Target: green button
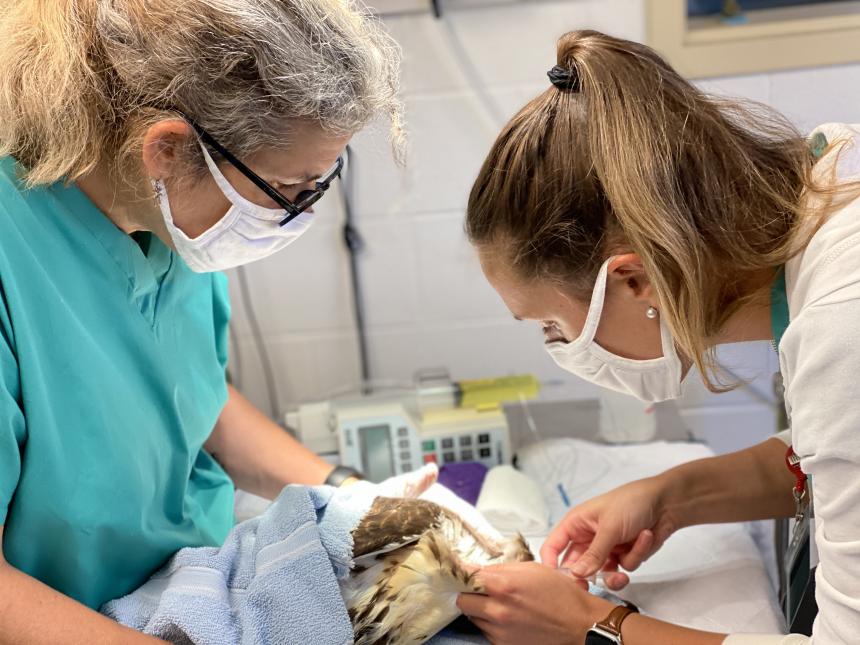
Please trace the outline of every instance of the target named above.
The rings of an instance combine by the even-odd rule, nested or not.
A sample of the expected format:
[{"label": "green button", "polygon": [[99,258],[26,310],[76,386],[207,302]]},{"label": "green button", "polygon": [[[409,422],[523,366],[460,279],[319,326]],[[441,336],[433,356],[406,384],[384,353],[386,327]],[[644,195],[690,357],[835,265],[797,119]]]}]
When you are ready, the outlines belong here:
[{"label": "green button", "polygon": [[424,452],[432,451],[436,451],[436,440],[427,440],[422,442],[422,448]]}]

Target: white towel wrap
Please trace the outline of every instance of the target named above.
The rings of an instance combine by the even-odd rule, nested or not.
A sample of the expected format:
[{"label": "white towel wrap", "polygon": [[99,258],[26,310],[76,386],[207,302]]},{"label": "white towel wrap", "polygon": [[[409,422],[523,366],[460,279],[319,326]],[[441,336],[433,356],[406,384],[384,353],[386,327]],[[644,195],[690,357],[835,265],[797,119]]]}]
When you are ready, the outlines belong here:
[{"label": "white towel wrap", "polygon": [[488,472],[479,496],[476,507],[497,530],[506,535],[510,535],[519,532],[525,536],[534,535],[546,535],[549,528],[549,509],[537,483],[521,472],[508,465],[501,465],[493,468]]}]

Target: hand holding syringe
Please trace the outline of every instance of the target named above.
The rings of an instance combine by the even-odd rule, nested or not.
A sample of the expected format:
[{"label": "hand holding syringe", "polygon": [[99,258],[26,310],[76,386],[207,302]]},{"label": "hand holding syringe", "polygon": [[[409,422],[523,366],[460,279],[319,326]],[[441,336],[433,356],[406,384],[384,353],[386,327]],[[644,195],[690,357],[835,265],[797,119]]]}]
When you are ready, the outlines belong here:
[{"label": "hand holding syringe", "polygon": [[557,570],[578,580],[581,580],[589,582],[592,584],[597,584],[599,580],[601,583],[603,579],[603,572],[598,572],[586,577],[582,577],[576,576],[570,568],[566,567],[561,567]]},{"label": "hand holding syringe", "polygon": [[[569,509],[543,542],[540,555],[543,562],[561,564],[560,571],[576,580],[612,591],[620,591],[630,582],[629,571],[635,570],[662,545],[675,529],[671,517],[662,504],[664,480],[656,477],[638,480],[582,501],[582,486],[572,491],[565,487],[566,472],[578,473],[577,452],[565,456],[563,461],[549,449],[548,442],[543,441],[526,400],[522,396],[520,401],[527,427],[532,433],[543,467],[539,475],[543,481],[554,482],[564,506]],[[604,471],[590,477],[591,482],[600,480],[612,467],[610,459],[595,452],[588,457],[600,456],[605,460]]]},{"label": "hand holding syringe", "polygon": [[[619,572],[611,571],[600,571],[585,577],[576,576],[569,567],[559,567],[558,571],[573,578],[577,581],[585,583],[589,586],[599,587],[608,591],[618,591],[627,585],[629,581],[627,575]],[[620,580],[617,576],[621,576]]]},{"label": "hand holding syringe", "polygon": [[571,569],[567,567],[561,567],[557,570],[574,578],[594,585],[598,585],[609,588],[605,581],[604,572],[597,572],[589,576],[583,578],[575,575]]}]

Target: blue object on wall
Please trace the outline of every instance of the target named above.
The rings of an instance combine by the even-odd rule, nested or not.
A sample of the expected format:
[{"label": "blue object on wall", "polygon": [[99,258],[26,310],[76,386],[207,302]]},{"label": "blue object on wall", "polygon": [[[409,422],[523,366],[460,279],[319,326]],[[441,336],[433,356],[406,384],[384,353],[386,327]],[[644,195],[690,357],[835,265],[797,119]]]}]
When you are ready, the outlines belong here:
[{"label": "blue object on wall", "polygon": [[[741,0],[740,4],[744,10],[770,9],[793,6],[820,4],[824,2],[833,2],[834,0]],[[698,16],[717,15],[721,13],[723,8],[723,0],[687,0],[688,16]],[[848,1],[846,0],[835,0],[837,1]]]}]

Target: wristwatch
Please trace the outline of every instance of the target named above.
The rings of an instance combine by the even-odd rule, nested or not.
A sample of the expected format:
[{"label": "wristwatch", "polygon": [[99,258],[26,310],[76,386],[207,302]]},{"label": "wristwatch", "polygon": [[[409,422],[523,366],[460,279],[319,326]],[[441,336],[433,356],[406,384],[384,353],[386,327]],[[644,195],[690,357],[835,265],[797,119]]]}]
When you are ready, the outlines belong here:
[{"label": "wristwatch", "polygon": [[607,618],[600,622],[593,625],[586,634],[585,645],[623,645],[621,634],[621,626],[624,620],[632,613],[638,613],[638,608],[631,603],[625,601],[625,605],[620,605],[614,608]]},{"label": "wristwatch", "polygon": [[325,479],[324,484],[336,487],[340,486],[347,480],[351,478],[363,479],[362,473],[350,467],[344,466],[336,466]]}]

